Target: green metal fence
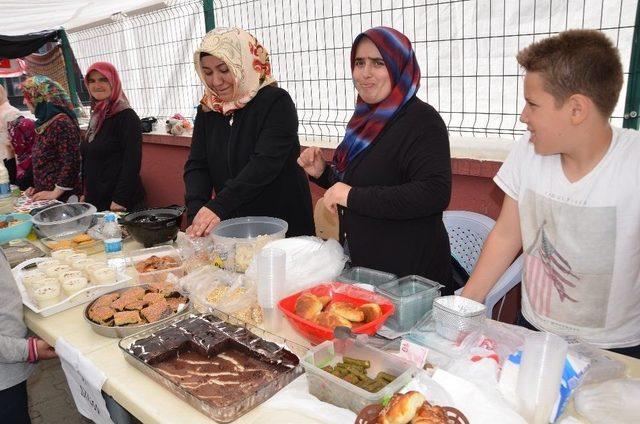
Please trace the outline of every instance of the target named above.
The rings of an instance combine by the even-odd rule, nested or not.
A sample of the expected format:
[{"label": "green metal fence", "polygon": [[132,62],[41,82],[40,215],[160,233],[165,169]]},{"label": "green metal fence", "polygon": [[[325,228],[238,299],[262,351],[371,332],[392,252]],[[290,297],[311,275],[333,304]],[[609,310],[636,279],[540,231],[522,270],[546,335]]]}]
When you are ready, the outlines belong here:
[{"label": "green metal fence", "polygon": [[421,88],[418,95],[439,110],[452,135],[480,138],[515,138],[525,130],[517,119],[524,104],[522,96],[522,72],[514,59],[517,51],[534,41],[569,28],[593,28],[603,30],[621,50],[625,74],[625,86],[612,118],[613,125],[638,126],[637,113],[640,99],[637,2],[633,0],[366,0],[343,1],[331,0],[310,2],[299,0],[184,0],[170,2],[165,9],[69,34],[69,39],[82,70],[98,59],[110,61],[120,70],[127,95],[140,115],[167,116],[177,112],[191,117],[203,91],[193,68],[192,53],[207,30],[213,27],[240,26],[251,32],[270,50],[273,71],[280,85],[289,91],[297,105],[300,121],[300,133],[306,143],[333,146],[342,138],[345,126],[353,110],[355,95],[348,62],[352,40],[360,32],[376,25],[392,26],[403,32],[412,40],[422,71]]}]

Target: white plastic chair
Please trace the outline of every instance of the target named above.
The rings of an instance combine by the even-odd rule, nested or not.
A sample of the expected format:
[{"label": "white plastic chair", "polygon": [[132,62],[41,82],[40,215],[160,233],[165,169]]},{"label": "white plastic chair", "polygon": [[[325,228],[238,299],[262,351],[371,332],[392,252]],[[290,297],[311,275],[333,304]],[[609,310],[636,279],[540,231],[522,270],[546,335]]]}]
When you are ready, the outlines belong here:
[{"label": "white plastic chair", "polygon": [[[451,252],[470,276],[480,255],[485,240],[495,224],[494,220],[484,215],[468,211],[444,211],[443,220],[449,236]],[[491,318],[493,309],[497,302],[504,297],[511,288],[521,282],[524,259],[522,253],[511,265],[500,278],[486,297],[485,302],[487,308],[486,315]],[[455,293],[459,295],[463,289],[459,289]]]}]

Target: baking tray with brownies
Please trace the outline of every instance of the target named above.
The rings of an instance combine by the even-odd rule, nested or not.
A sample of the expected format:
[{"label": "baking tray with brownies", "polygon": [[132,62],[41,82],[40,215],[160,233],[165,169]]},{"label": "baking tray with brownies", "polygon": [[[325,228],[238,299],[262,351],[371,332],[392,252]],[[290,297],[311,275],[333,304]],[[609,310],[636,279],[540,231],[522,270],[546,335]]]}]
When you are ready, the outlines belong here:
[{"label": "baking tray with brownies", "polygon": [[133,335],[123,338],[119,344],[127,361],[198,410],[218,422],[231,422],[270,398],[304,372],[298,357],[306,354],[306,348],[267,331],[243,322],[216,310],[217,314],[193,314],[175,317]]}]

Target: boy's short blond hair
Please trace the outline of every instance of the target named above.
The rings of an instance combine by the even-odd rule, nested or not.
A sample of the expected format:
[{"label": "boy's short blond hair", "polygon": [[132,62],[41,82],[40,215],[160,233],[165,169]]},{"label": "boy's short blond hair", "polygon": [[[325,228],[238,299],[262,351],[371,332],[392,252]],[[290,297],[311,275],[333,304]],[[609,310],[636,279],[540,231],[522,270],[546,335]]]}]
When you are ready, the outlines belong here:
[{"label": "boy's short blond hair", "polygon": [[595,104],[602,115],[606,118],[610,117],[617,103],[623,82],[623,70],[618,50],[610,40],[601,31],[577,29],[564,31],[555,36],[538,41],[521,50],[517,55],[517,62],[528,72],[536,72],[542,75],[546,91],[554,97],[557,105],[562,105],[567,98],[574,94],[581,94],[590,98]]}]

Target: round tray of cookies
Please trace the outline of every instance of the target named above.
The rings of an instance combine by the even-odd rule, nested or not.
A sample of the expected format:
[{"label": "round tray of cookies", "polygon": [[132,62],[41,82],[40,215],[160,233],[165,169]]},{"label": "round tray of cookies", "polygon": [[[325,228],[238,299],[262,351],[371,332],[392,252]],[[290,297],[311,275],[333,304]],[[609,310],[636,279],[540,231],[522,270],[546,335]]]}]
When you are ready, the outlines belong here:
[{"label": "round tray of cookies", "polygon": [[187,312],[190,308],[190,301],[188,297],[179,292],[173,284],[165,282],[139,285],[106,293],[87,305],[84,312],[84,317],[95,332],[106,337],[121,338],[142,330],[147,327]]}]

